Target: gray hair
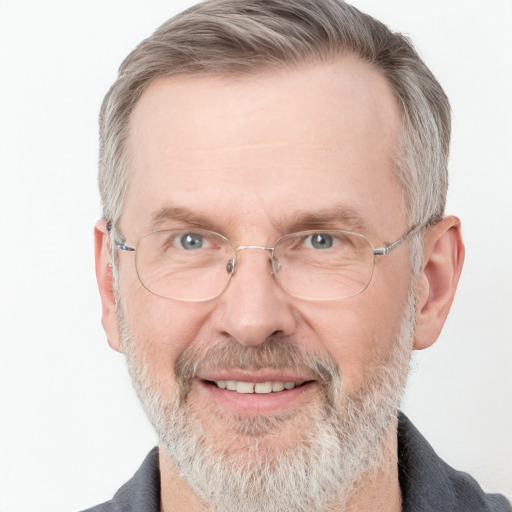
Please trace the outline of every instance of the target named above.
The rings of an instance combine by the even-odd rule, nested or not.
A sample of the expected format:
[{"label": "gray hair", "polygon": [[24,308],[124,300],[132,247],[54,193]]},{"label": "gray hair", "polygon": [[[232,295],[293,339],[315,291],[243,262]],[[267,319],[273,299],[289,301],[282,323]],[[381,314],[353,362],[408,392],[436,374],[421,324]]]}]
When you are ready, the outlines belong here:
[{"label": "gray hair", "polygon": [[402,127],[395,150],[395,174],[402,188],[404,204],[410,223],[434,222],[443,217],[447,187],[447,168],[450,134],[450,106],[441,86],[421,59],[407,38],[391,31],[383,24],[341,0],[209,0],[188,9],[166,22],[136,48],[122,63],[118,77],[103,101],[100,117],[100,145],[99,184],[105,218],[114,225],[121,214],[130,171],[130,156],[125,149],[131,114],[140,97],[153,80],[163,77],[198,74],[248,75],[262,69],[293,68],[310,63],[331,62],[345,54],[354,54],[383,74],[401,109]]}]

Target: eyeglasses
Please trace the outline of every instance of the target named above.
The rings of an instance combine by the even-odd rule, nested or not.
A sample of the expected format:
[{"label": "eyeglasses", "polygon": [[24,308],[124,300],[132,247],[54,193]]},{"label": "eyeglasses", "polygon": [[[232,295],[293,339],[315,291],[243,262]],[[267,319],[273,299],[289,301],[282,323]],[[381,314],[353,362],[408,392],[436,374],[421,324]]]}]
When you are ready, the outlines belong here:
[{"label": "eyeglasses", "polygon": [[145,288],[157,296],[180,301],[201,302],[214,299],[223,293],[237,269],[239,252],[249,250],[260,250],[268,252],[271,273],[284,291],[294,297],[307,300],[336,300],[358,295],[368,287],[373,274],[376,256],[385,256],[424,227],[426,222],[413,228],[398,240],[382,248],[374,248],[364,235],[338,230],[325,230],[305,231],[284,235],[277,240],[273,247],[257,246],[242,246],[234,247],[228,239],[219,233],[200,229],[172,230],[155,231],[144,236],[135,247],[128,246],[120,233],[111,227],[115,248],[124,251],[135,251],[135,263],[138,276]]}]

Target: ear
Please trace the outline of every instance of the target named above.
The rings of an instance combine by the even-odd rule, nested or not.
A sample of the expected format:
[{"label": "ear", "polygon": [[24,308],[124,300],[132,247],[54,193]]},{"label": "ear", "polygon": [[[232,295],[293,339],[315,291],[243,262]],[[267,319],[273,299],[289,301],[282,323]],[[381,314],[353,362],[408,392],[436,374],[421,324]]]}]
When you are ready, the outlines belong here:
[{"label": "ear", "polygon": [[464,246],[462,241],[460,220],[452,216],[445,218],[431,227],[424,237],[423,255],[424,259],[421,271],[418,277],[416,298],[417,302],[416,325],[414,341],[414,348],[419,350],[431,346],[438,338],[452,304],[464,261]]},{"label": "ear", "polygon": [[121,347],[119,333],[115,299],[113,288],[113,277],[111,263],[110,240],[106,219],[101,219],[96,224],[94,230],[96,276],[102,304],[102,324],[106,333],[109,345],[115,350],[121,352]]}]

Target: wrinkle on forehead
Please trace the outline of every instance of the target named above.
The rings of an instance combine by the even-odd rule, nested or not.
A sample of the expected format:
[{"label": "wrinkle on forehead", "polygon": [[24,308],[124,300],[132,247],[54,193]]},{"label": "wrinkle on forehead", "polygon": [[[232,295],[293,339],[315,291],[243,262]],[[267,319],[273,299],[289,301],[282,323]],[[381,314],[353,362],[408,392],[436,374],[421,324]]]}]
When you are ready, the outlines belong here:
[{"label": "wrinkle on forehead", "polygon": [[[274,138],[271,140],[244,144],[220,145],[213,145],[210,147],[205,147],[199,148],[196,146],[189,148],[185,146],[182,148],[177,148],[178,152],[181,149],[188,150],[193,149],[195,153],[201,154],[202,153],[220,153],[236,149],[244,151],[256,151],[270,149],[288,148],[297,146],[297,143]],[[300,144],[300,148],[312,150],[339,150],[339,143],[335,143],[309,142],[305,141]]]}]

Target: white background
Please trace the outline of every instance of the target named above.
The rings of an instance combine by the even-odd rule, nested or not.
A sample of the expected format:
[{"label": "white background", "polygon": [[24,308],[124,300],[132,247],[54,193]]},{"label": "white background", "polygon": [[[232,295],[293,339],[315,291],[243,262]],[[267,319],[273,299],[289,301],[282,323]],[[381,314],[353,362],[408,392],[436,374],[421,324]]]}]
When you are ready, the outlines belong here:
[{"label": "white background", "polygon": [[[97,118],[100,103],[123,57],[158,25],[193,2],[165,0],[92,0],[54,1],[0,0],[0,273],[0,512],[60,512],[78,510],[110,498],[116,489],[131,476],[156,440],[131,389],[122,357],[109,349],[100,325],[100,304],[93,271],[92,227],[101,212],[96,188]],[[404,409],[444,459],[455,467],[472,473],[488,491],[501,491],[512,497],[512,235],[512,123],[512,0],[428,0],[356,0],[355,5],[387,23],[393,29],[409,34],[451,98],[454,118],[449,211],[462,217],[467,251],[465,270],[451,315],[439,342],[415,358]]]}]

